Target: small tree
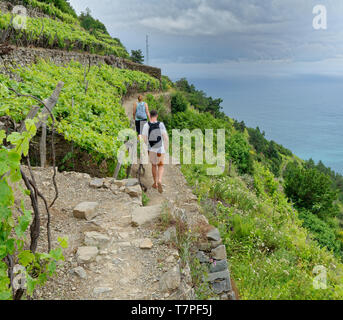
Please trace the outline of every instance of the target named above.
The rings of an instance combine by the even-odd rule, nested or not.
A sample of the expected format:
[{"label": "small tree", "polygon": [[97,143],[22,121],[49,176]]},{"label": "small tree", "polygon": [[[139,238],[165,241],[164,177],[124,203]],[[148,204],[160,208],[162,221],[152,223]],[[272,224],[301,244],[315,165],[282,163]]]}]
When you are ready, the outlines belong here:
[{"label": "small tree", "polygon": [[182,93],[178,92],[172,96],[171,101],[171,110],[173,114],[186,111],[188,104],[187,100],[186,99]]},{"label": "small tree", "polygon": [[335,202],[338,196],[337,191],[333,189],[330,177],[316,169],[310,169],[302,168],[293,163],[288,164],[284,175],[285,181],[285,193],[294,203],[298,208],[302,208],[308,210],[314,214],[316,214],[323,218],[337,215],[339,211]]},{"label": "small tree", "polygon": [[144,56],[141,49],[137,49],[139,50],[131,50],[131,57],[130,57],[132,61],[136,63],[143,64],[144,60]]}]

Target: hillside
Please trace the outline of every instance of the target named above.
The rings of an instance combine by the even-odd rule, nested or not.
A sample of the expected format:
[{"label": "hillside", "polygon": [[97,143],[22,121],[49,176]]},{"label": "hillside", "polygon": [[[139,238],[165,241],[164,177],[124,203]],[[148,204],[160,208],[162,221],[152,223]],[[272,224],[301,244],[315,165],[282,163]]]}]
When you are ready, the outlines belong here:
[{"label": "hillside", "polygon": [[[9,1],[2,4],[0,8],[1,12],[0,24],[1,36],[3,42],[9,41],[12,44],[23,46],[30,46],[54,49],[56,48],[69,51],[75,50],[104,55],[112,55],[125,58],[129,57],[125,48],[118,39],[113,39],[107,32],[105,33],[100,30],[89,31],[82,27],[80,21],[73,10],[67,10],[68,5],[55,7],[54,2],[46,3],[44,1],[28,0],[22,1]],[[22,4],[28,8],[28,17],[26,23],[26,27],[23,29],[14,28],[11,18],[11,8],[17,4]],[[60,8],[64,8],[64,12]],[[58,2],[63,4],[63,1]]]},{"label": "hillside", "polygon": [[[0,135],[2,142],[0,155],[0,299],[20,299],[27,295],[44,299],[193,299],[285,299],[290,300],[343,299],[343,291],[342,182],[342,177],[322,165],[300,159],[289,150],[273,141],[267,141],[259,128],[249,128],[221,112],[222,99],[215,99],[198,90],[185,79],[172,83],[166,76],[160,77],[160,69],[132,63],[126,60],[128,53],[119,40],[111,37],[102,23],[85,14],[79,18],[66,0],[45,1],[24,0],[0,3],[0,37],[4,49],[0,48]],[[225,169],[221,175],[208,175],[206,170],[215,166],[211,163],[171,165],[166,167],[165,192],[161,197],[151,186],[150,167],[145,165],[145,176],[139,175],[137,166],[123,165],[116,180],[113,176],[118,162],[117,154],[124,142],[120,134],[131,127],[132,106],[139,93],[143,93],[151,109],[157,110],[171,137],[172,130],[214,129],[214,142],[219,128],[225,130]],[[28,29],[19,31],[13,28],[9,3],[26,5],[29,9]],[[12,290],[15,265],[24,267],[28,288]],[[42,165],[40,153],[44,146],[45,125],[47,129],[46,157],[48,168],[36,168]],[[75,208],[83,202],[97,202],[97,207],[81,213]],[[146,224],[137,222],[137,211],[148,216]],[[192,163],[196,160],[194,142],[191,149]],[[118,277],[119,271],[125,271],[125,278]],[[85,277],[92,279],[91,284],[84,282]]]}]

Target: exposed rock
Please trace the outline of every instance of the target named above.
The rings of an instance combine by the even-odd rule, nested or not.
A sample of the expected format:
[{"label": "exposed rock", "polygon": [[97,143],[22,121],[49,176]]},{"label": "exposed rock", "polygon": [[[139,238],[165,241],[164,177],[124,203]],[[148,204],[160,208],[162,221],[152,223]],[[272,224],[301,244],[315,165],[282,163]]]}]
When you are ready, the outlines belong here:
[{"label": "exposed rock", "polygon": [[138,179],[134,178],[130,178],[130,179],[123,180],[126,181],[125,186],[128,187],[132,187],[138,185],[139,185],[139,183]]},{"label": "exposed rock", "polygon": [[177,233],[176,234],[176,229],[173,225],[173,227],[168,228],[164,233],[162,237],[162,240],[165,242],[170,242],[177,238],[176,237]]},{"label": "exposed rock", "polygon": [[94,295],[98,295],[111,292],[112,290],[113,292],[113,288],[105,287],[96,287],[98,288],[94,288],[93,293]]},{"label": "exposed rock", "polygon": [[119,190],[118,186],[117,186],[113,184],[110,186],[110,191],[111,189],[112,193],[116,195],[119,194]]},{"label": "exposed rock", "polygon": [[142,196],[142,190],[140,186],[141,185],[134,185],[136,186],[127,187],[125,188],[125,192],[131,196],[132,197],[138,197]]},{"label": "exposed rock", "polygon": [[131,235],[127,232],[118,232],[118,236],[119,238],[124,240],[129,238],[130,236]]},{"label": "exposed rock", "polygon": [[81,219],[91,220],[92,219],[97,215],[96,209],[97,209],[99,204],[96,202],[83,202],[81,203],[80,203],[73,209],[73,213],[74,217]]},{"label": "exposed rock", "polygon": [[77,261],[81,264],[88,263],[95,261],[95,259],[98,253],[98,248],[93,246],[89,246],[91,247],[79,247],[76,254]]},{"label": "exposed rock", "polygon": [[191,285],[192,283],[191,271],[188,262],[185,267],[184,267],[182,271],[182,275],[184,280],[187,284]]},{"label": "exposed rock", "polygon": [[92,231],[90,232],[85,232],[85,245],[90,246],[95,246],[99,248],[103,248],[104,247],[109,243],[110,239],[109,237],[105,235],[98,232]]},{"label": "exposed rock", "polygon": [[223,271],[227,269],[228,267],[228,265],[227,260],[218,260],[220,261],[216,261],[210,265],[210,269],[209,269],[211,273]]},{"label": "exposed rock", "polygon": [[174,256],[171,256],[167,257],[165,261],[168,263],[173,263],[175,261],[175,257]]},{"label": "exposed rock", "polygon": [[92,179],[90,182],[89,186],[93,188],[99,188],[103,187],[104,183],[104,179],[94,178],[96,179]]},{"label": "exposed rock", "polygon": [[225,245],[221,245],[211,251],[211,254],[214,259],[219,260],[226,260],[227,258],[226,248]]},{"label": "exposed rock", "polygon": [[218,282],[214,282],[212,285],[213,291],[217,294],[224,293],[222,292],[227,292],[231,290],[231,286],[230,279],[226,279]]},{"label": "exposed rock", "polygon": [[202,243],[198,243],[198,246],[199,250],[204,251],[210,251],[211,249],[211,243],[209,242],[200,242]]},{"label": "exposed rock", "polygon": [[111,189],[113,181],[113,178],[105,178],[104,181],[103,186],[108,189]]},{"label": "exposed rock", "polygon": [[184,282],[182,282],[179,288],[179,295],[178,299],[183,300],[195,300],[196,298],[194,293],[194,289],[188,284]]},{"label": "exposed rock", "polygon": [[131,222],[133,226],[141,226],[145,224],[146,223],[150,222],[159,217],[161,212],[161,208],[159,204],[154,206],[144,207],[139,207],[134,209],[132,213],[132,222]]},{"label": "exposed rock", "polygon": [[211,249],[216,248],[220,245],[222,244],[222,240],[218,240],[220,241],[210,241]]},{"label": "exposed rock", "polygon": [[228,293],[228,300],[237,300],[237,299],[236,295],[234,291],[232,291]]},{"label": "exposed rock", "polygon": [[124,187],[126,185],[126,181],[124,180],[113,180],[113,184],[117,186],[119,188]]},{"label": "exposed rock", "polygon": [[208,279],[206,279],[210,282],[212,282],[219,279],[230,279],[230,274],[228,270],[226,270],[224,271],[212,273],[209,273],[208,275]]},{"label": "exposed rock", "polygon": [[219,232],[217,228],[215,228],[213,229],[207,233],[207,236],[208,240],[215,241],[220,241],[221,239],[220,233]]},{"label": "exposed rock", "polygon": [[208,263],[209,261],[209,257],[202,251],[198,251],[196,255],[196,258],[202,263]]},{"label": "exposed rock", "polygon": [[181,280],[180,270],[178,265],[177,265],[163,275],[162,276],[159,282],[160,286],[160,290],[164,292],[167,291],[174,290],[178,288],[180,286]]},{"label": "exposed rock", "polygon": [[220,296],[221,300],[228,300],[228,295],[227,294],[223,294]]},{"label": "exposed rock", "polygon": [[87,278],[87,274],[85,270],[80,266],[76,267],[71,270],[71,273],[78,275],[81,279],[85,279]]},{"label": "exposed rock", "polygon": [[148,239],[144,239],[140,244],[140,248],[143,249],[151,249],[153,246],[153,244],[151,240],[147,238]]}]

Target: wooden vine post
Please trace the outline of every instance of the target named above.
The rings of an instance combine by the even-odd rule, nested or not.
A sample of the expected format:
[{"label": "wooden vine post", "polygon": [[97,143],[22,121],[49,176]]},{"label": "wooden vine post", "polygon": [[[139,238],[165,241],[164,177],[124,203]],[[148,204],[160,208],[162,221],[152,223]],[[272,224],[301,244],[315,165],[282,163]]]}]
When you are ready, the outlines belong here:
[{"label": "wooden vine post", "polygon": [[[47,121],[53,109],[57,103],[60,93],[64,85],[64,82],[59,82],[51,96],[43,101],[46,107],[42,110],[39,121],[36,125],[38,131],[42,126],[42,134],[40,142],[40,161],[41,167],[46,167],[46,149],[47,127]],[[40,110],[40,107],[34,106],[27,115],[26,119],[33,119],[37,114]],[[26,131],[24,121],[19,131],[20,132]]]}]

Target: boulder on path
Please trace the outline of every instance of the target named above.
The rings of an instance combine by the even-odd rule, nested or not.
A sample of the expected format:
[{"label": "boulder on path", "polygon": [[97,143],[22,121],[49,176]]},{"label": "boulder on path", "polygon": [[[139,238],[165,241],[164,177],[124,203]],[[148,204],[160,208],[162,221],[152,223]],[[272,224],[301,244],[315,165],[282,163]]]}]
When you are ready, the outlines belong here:
[{"label": "boulder on path", "polygon": [[125,182],[125,186],[128,187],[132,187],[138,185],[139,185],[139,180],[135,178],[129,178],[131,179],[126,179]]},{"label": "boulder on path", "polygon": [[144,239],[140,244],[140,248],[143,249],[151,249],[153,246],[153,244],[151,240],[147,238],[148,239]]},{"label": "boulder on path", "polygon": [[73,213],[74,217],[81,219],[91,220],[92,219],[97,215],[96,209],[98,208],[99,204],[96,202],[81,202],[83,203],[80,203],[73,209]]},{"label": "boulder on path", "polygon": [[92,188],[100,188],[104,186],[104,179],[94,178],[96,179],[92,179],[90,182],[89,186]]},{"label": "boulder on path", "polygon": [[180,286],[181,282],[181,278],[180,269],[178,265],[177,265],[163,275],[159,281],[160,289],[163,292],[174,290],[178,288]]},{"label": "boulder on path", "polygon": [[76,267],[71,270],[71,273],[78,275],[81,279],[85,279],[87,278],[87,274],[85,270],[80,266]]},{"label": "boulder on path", "polygon": [[83,264],[93,262],[98,254],[98,248],[93,246],[88,247],[84,246],[86,247],[79,247],[77,251],[76,256],[78,263]]},{"label": "boulder on path", "polygon": [[85,232],[85,239],[84,241],[85,245],[90,246],[95,246],[99,248],[103,248],[104,247],[109,243],[110,239],[109,237],[105,235],[98,232],[92,231],[90,232]]},{"label": "boulder on path", "polygon": [[134,186],[126,187],[124,191],[132,197],[137,197],[137,198],[142,196],[142,190],[140,186],[141,185],[136,185]]},{"label": "boulder on path", "polygon": [[97,295],[105,294],[109,293],[113,291],[113,288],[107,287],[96,287],[98,288],[94,288],[93,291],[94,296],[99,296]]},{"label": "boulder on path", "polygon": [[138,227],[136,226],[141,226],[145,224],[154,220],[160,216],[161,212],[161,206],[159,205],[154,205],[156,206],[141,207],[135,208],[133,212],[132,213],[132,225]]}]

